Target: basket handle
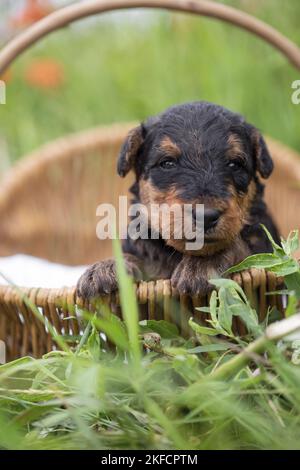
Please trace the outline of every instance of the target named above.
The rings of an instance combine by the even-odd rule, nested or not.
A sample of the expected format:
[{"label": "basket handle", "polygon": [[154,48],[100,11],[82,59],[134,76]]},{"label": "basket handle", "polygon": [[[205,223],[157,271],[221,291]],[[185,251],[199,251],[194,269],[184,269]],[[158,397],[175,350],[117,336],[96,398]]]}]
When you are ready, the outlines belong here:
[{"label": "basket handle", "polygon": [[157,8],[184,12],[219,19],[232,24],[248,31],[260,37],[280,51],[296,68],[300,70],[300,50],[298,46],[271,26],[256,18],[248,14],[226,5],[205,0],[103,0],[88,0],[78,4],[73,4],[55,11],[33,25],[13,39],[0,51],[0,73],[1,75],[14,60],[32,45],[50,33],[67,25],[75,21],[89,16],[115,10],[138,8]]}]

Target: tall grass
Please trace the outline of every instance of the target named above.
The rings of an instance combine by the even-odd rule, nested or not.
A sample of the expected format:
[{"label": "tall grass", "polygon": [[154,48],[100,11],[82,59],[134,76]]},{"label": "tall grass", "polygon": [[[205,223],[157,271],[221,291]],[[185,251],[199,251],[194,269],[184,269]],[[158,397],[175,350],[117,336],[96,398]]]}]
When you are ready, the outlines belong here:
[{"label": "tall grass", "polygon": [[[136,315],[136,300],[120,254],[120,247],[116,245],[118,271],[124,315],[124,323],[108,311],[104,305],[98,305],[97,316],[82,312],[90,321],[77,348],[67,351],[52,351],[39,360],[26,357],[0,367],[0,448],[5,449],[287,449],[299,449],[300,427],[300,398],[299,340],[300,316],[294,312],[290,318],[266,327],[267,320],[260,324],[243,292],[234,282],[226,279],[213,281],[219,288],[210,302],[211,327],[205,328],[190,320],[190,326],[195,332],[188,340],[180,337],[175,326],[163,321],[138,322]],[[235,315],[242,319],[248,332],[242,339],[232,333],[232,320]],[[289,247],[296,248],[296,239],[294,235],[280,248],[286,251],[279,264],[283,270],[289,257]],[[109,345],[99,330],[109,333]],[[141,346],[147,353],[141,354]]]}]

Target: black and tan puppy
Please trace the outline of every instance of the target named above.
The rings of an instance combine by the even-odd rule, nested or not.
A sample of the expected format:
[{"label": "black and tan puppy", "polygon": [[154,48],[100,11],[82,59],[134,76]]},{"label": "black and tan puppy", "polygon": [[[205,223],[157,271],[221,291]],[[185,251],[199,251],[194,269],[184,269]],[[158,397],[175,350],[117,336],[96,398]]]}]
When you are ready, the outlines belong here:
[{"label": "black and tan puppy", "polygon": [[[134,202],[140,202],[148,207],[152,204],[204,204],[204,246],[198,251],[186,251],[186,240],[174,238],[176,220],[172,225],[169,238],[125,240],[123,250],[128,271],[137,280],[171,278],[172,285],[182,293],[193,294],[197,293],[206,294],[211,287],[208,280],[221,275],[224,271],[250,254],[271,251],[271,245],[259,224],[264,224],[278,242],[278,233],[263,200],[263,186],[259,178],[269,178],[273,168],[272,160],[263,138],[255,127],[249,124],[239,115],[208,102],[194,102],[172,107],[137,127],[130,132],[121,150],[118,165],[118,174],[123,177],[132,169],[137,180],[131,189]],[[114,260],[105,260],[91,266],[79,281],[77,289],[78,295],[84,298],[93,298],[100,294],[110,293],[117,288]]]}]

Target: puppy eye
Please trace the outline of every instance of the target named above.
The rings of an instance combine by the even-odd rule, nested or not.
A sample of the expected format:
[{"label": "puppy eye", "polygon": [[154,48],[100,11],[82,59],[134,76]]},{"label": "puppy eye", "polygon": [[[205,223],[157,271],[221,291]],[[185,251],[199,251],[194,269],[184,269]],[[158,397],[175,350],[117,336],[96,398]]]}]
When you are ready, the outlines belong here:
[{"label": "puppy eye", "polygon": [[175,168],[176,166],[176,161],[172,158],[168,158],[159,162],[159,166],[165,170],[169,170]]},{"label": "puppy eye", "polygon": [[229,162],[227,163],[229,164],[227,164],[229,168],[234,169],[232,170],[244,168],[244,165],[242,161],[238,160],[233,160]]}]

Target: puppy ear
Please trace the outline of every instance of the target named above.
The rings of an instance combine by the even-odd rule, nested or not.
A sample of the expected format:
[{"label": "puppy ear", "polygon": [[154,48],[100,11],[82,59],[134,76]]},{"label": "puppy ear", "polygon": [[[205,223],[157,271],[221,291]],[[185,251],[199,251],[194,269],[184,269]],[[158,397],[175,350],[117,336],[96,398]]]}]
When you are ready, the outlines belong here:
[{"label": "puppy ear", "polygon": [[257,129],[253,128],[252,133],[252,139],[257,170],[262,177],[266,179],[270,176],[273,170],[274,164],[264,139],[260,133]]},{"label": "puppy ear", "polygon": [[134,165],[136,158],[143,143],[145,138],[145,129],[142,123],[141,125],[131,130],[122,146],[119,157],[117,167],[118,173],[121,177],[125,177],[130,170],[131,170]]}]

